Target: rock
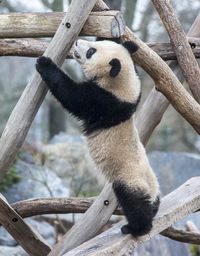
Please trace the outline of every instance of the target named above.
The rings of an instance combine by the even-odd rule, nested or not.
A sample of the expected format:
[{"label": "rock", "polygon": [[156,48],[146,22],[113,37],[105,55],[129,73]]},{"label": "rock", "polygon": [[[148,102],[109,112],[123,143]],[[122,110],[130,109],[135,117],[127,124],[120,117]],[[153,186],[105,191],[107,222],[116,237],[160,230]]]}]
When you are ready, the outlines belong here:
[{"label": "rock", "polygon": [[69,135],[62,133],[58,135],[54,136],[48,145],[43,145],[43,151],[45,155],[45,166],[55,171],[59,177],[61,177],[67,187],[70,187],[72,196],[83,195],[92,196],[98,193],[101,189],[105,181],[100,171],[98,171],[89,154],[86,140],[83,136],[77,135]]},{"label": "rock", "polygon": [[[155,151],[148,155],[150,163],[156,174],[158,178],[162,195],[165,195],[169,193],[174,190],[185,182],[192,177],[199,176],[200,174],[200,156],[195,154],[185,153],[179,152],[175,153],[171,152],[161,152]],[[194,213],[188,216],[181,221],[175,224],[179,228],[184,228],[185,224],[188,220],[193,221],[200,230],[200,219],[198,213]]]},{"label": "rock", "polygon": [[12,185],[7,191],[2,193],[10,203],[18,201],[32,198],[55,197],[69,197],[69,190],[64,184],[62,180],[52,171],[46,167],[41,166],[24,162],[25,161],[18,160],[16,164],[16,170],[21,178],[20,182]]},{"label": "rock", "polygon": [[187,180],[192,177],[200,175],[200,156],[195,154],[185,153],[180,152],[176,153],[168,152],[161,152],[155,151],[147,155],[149,156],[150,163],[151,165],[154,170],[155,171],[159,181],[161,190],[163,195],[165,195],[169,193],[185,182]]}]

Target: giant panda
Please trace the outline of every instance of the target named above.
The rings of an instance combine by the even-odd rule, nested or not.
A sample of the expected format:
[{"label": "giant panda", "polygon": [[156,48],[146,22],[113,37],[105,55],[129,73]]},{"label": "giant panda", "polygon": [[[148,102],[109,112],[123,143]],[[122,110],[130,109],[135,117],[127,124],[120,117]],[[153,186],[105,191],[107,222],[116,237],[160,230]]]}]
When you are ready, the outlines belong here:
[{"label": "giant panda", "polygon": [[159,204],[159,186],[155,175],[151,168],[146,155],[145,150],[139,138],[135,123],[134,115],[140,100],[141,91],[139,79],[135,71],[131,56],[131,54],[137,51],[138,46],[132,42],[128,41],[121,44],[110,41],[98,41],[94,42],[78,39],[75,44],[74,59],[81,65],[85,79],[82,83],[76,83],[70,78],[53,63],[51,59],[43,56],[37,59],[36,68],[52,93],[62,106],[81,121],[82,125],[82,129],[86,136],[90,153],[97,166],[106,176],[113,185],[113,189],[116,196],[129,223],[121,228],[123,234],[131,234],[134,236],[140,236],[149,232],[152,227],[152,221],[158,210]]}]

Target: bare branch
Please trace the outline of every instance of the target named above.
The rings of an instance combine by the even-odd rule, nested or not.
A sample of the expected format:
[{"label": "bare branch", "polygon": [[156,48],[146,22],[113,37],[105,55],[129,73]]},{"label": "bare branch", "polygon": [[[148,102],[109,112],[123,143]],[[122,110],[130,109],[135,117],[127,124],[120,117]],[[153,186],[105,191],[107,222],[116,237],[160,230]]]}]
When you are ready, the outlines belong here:
[{"label": "bare branch", "polygon": [[[48,46],[48,42],[43,40],[33,39],[28,38],[24,39],[13,38],[11,39],[0,39],[0,56],[16,56],[33,57],[37,57],[42,55]],[[170,43],[147,43],[147,45],[159,55],[162,59],[167,60],[174,60],[176,59],[176,55],[174,52]],[[200,58],[200,39],[194,38],[188,38],[189,41],[191,45],[195,45],[196,46],[192,49],[194,54],[196,58]],[[72,58],[73,56],[72,51],[73,53],[73,45],[67,56],[67,58]]]},{"label": "bare branch", "polygon": [[195,99],[200,103],[200,69],[196,60],[193,54],[190,46],[188,42],[185,34],[177,17],[169,0],[152,0],[152,1],[168,33],[174,50],[177,56],[178,62],[188,83],[192,93]]},{"label": "bare branch", "polygon": [[174,240],[185,243],[195,244],[200,245],[200,234],[198,233],[192,232],[181,230],[176,229],[171,227],[170,227],[165,230],[161,232],[162,235]]},{"label": "bare branch", "polygon": [[0,193],[0,222],[4,227],[15,239],[30,255],[35,256],[44,256],[48,254],[48,253],[51,249],[46,243],[42,237],[30,228],[30,226],[24,222],[20,215],[15,211],[13,209],[2,195]]}]

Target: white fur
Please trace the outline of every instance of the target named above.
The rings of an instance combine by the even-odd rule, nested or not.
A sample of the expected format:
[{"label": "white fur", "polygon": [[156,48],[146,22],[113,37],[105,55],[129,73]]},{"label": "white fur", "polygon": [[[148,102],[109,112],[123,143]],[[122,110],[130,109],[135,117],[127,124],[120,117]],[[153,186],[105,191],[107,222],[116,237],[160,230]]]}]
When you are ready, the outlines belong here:
[{"label": "white fur", "polygon": [[[111,181],[117,180],[125,182],[127,185],[136,189],[140,189],[149,195],[154,202],[159,192],[159,187],[156,177],[149,164],[144,147],[140,141],[135,125],[134,117],[118,125],[111,128],[96,132],[87,138],[90,152],[96,164],[105,174]],[[116,96],[123,101],[136,102],[140,94],[140,82],[136,74],[130,54],[122,45],[109,41],[90,42],[83,40],[78,40],[75,49],[74,57],[81,65],[87,80],[96,77],[98,85],[111,92]],[[109,75],[111,67],[108,63],[114,58],[119,59],[121,66],[121,70],[118,75],[114,78]],[[93,47],[97,50],[90,59],[86,59],[86,52],[90,47]]]}]

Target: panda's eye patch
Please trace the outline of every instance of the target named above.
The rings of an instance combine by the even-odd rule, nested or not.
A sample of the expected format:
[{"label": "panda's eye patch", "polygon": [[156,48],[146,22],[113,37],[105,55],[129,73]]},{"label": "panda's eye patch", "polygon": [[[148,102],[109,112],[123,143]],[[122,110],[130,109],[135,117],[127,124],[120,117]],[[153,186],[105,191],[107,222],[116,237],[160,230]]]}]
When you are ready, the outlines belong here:
[{"label": "panda's eye patch", "polygon": [[96,49],[95,48],[91,48],[87,50],[89,51],[86,52],[86,58],[88,59],[92,57],[92,56],[96,51]]}]

